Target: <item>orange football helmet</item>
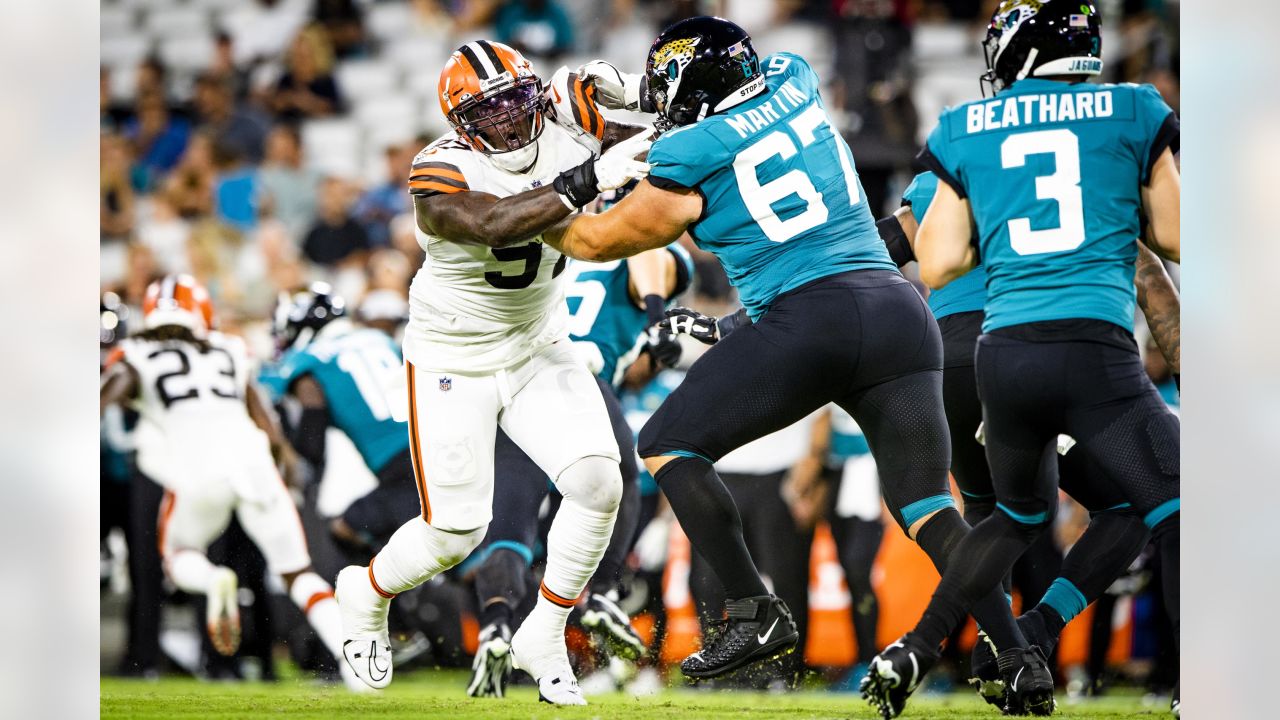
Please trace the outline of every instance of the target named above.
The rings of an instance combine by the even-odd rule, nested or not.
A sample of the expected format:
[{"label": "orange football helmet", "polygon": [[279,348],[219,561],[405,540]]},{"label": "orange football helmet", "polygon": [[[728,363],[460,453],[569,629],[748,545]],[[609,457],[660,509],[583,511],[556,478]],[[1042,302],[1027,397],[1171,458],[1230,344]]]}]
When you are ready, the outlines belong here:
[{"label": "orange football helmet", "polygon": [[502,43],[479,40],[465,44],[451,55],[441,72],[438,89],[442,112],[459,136],[481,152],[496,155],[521,150],[531,145],[542,133],[545,100],[542,80],[534,73],[531,63],[516,50]]},{"label": "orange football helmet", "polygon": [[189,329],[199,337],[215,326],[213,306],[208,291],[189,274],[176,274],[167,276],[150,284],[146,290],[143,306],[143,327],[148,330],[165,325],[178,325]]}]

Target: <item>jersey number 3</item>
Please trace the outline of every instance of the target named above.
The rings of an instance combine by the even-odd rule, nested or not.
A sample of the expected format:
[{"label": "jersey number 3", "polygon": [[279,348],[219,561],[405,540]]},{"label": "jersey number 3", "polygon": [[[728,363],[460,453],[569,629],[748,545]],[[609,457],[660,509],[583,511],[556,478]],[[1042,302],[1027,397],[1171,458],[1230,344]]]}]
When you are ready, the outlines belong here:
[{"label": "jersey number 3", "polygon": [[1007,224],[1012,249],[1020,255],[1041,254],[1074,250],[1084,242],[1085,238],[1078,137],[1067,128],[1010,135],[1001,145],[1002,168],[1009,169],[1025,166],[1027,155],[1054,154],[1056,172],[1035,178],[1036,199],[1057,201],[1059,221],[1058,227],[1033,230],[1029,217],[1012,218]]},{"label": "jersey number 3", "polygon": [[[809,175],[802,168],[796,168],[770,181],[761,183],[758,174],[759,167],[777,155],[784,163],[797,154],[796,144],[786,132],[776,129],[736,155],[733,165],[740,195],[751,216],[770,241],[782,243],[827,221],[828,208]],[[856,205],[860,198],[858,181],[854,172],[848,147],[832,128],[823,109],[815,102],[786,122],[800,141],[800,152],[803,156],[818,139],[818,130],[826,125],[827,130],[821,144],[833,146],[845,180],[849,205]],[[798,196],[805,204],[804,209],[784,220],[773,210],[773,205],[793,195]]]}]

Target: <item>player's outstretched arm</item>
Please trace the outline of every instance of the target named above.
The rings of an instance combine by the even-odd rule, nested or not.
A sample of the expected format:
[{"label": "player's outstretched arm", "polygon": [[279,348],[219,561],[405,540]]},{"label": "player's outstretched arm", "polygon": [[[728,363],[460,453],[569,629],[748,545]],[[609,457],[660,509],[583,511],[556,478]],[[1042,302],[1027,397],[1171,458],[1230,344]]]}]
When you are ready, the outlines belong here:
[{"label": "player's outstretched arm", "polygon": [[1180,300],[1177,289],[1156,254],[1143,243],[1139,242],[1135,281],[1137,300],[1146,318],[1149,329],[1171,370],[1175,375],[1180,373]]},{"label": "player's outstretched arm", "polygon": [[552,186],[546,186],[503,198],[484,192],[467,191],[414,198],[415,213],[418,226],[423,232],[459,243],[469,243],[499,248],[531,239],[570,214],[571,210]]},{"label": "player's outstretched arm", "polygon": [[246,409],[252,421],[266,434],[273,457],[282,467],[286,484],[295,485],[298,458],[296,453],[285,437],[277,416],[268,402],[251,381],[246,385],[245,400]]},{"label": "player's outstretched arm", "polygon": [[330,423],[330,416],[326,398],[320,385],[312,375],[303,375],[292,384],[290,392],[298,401],[302,408],[292,442],[292,444],[299,454],[316,468],[321,467],[325,458],[327,429]]},{"label": "player's outstretched arm", "polygon": [[1180,262],[1180,173],[1172,151],[1166,148],[1152,168],[1149,183],[1141,189],[1143,205],[1149,222],[1151,247],[1160,256],[1173,262]]},{"label": "player's outstretched arm", "polygon": [[968,201],[960,197],[949,184],[942,181],[916,234],[914,252],[919,263],[921,280],[932,289],[938,289],[973,268],[977,262],[977,253],[970,241],[972,235],[972,219]]},{"label": "player's outstretched arm", "polygon": [[691,189],[661,189],[644,180],[617,205],[598,215],[581,215],[548,231],[543,237],[544,241],[570,257],[595,262],[626,258],[647,250],[663,247],[677,239],[700,216],[703,202],[701,196]]}]

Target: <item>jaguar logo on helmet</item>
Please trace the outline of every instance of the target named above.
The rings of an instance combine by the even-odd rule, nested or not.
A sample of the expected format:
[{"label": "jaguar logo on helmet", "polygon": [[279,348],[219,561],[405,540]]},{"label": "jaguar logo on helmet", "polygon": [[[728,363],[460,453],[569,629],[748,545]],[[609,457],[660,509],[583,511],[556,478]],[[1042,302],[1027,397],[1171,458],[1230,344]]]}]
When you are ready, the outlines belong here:
[{"label": "jaguar logo on helmet", "polygon": [[742,28],[722,18],[703,16],[684,20],[665,29],[652,44],[646,64],[644,93],[660,115],[660,121],[679,126],[687,125],[732,107],[763,92],[766,88],[755,51],[748,35]]}]

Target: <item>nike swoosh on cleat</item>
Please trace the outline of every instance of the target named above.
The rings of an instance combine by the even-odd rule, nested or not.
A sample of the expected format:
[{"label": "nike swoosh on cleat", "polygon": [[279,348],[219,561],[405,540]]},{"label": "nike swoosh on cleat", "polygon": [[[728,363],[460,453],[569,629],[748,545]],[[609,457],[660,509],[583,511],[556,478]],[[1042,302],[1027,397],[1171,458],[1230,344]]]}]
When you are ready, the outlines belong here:
[{"label": "nike swoosh on cleat", "polygon": [[1017,687],[1020,676],[1025,669],[1025,666],[1019,669],[1012,683],[1011,689],[1015,694],[1017,691]]},{"label": "nike swoosh on cleat", "polygon": [[766,643],[771,636],[773,631],[776,627],[779,618],[775,618],[773,623],[765,634],[761,635],[757,635],[758,644],[762,645]]},{"label": "nike swoosh on cleat", "polygon": [[380,667],[376,664],[377,656],[376,640],[372,645],[371,652],[368,662],[370,678],[378,683],[386,677],[390,669],[390,662],[387,662],[384,667]]}]

